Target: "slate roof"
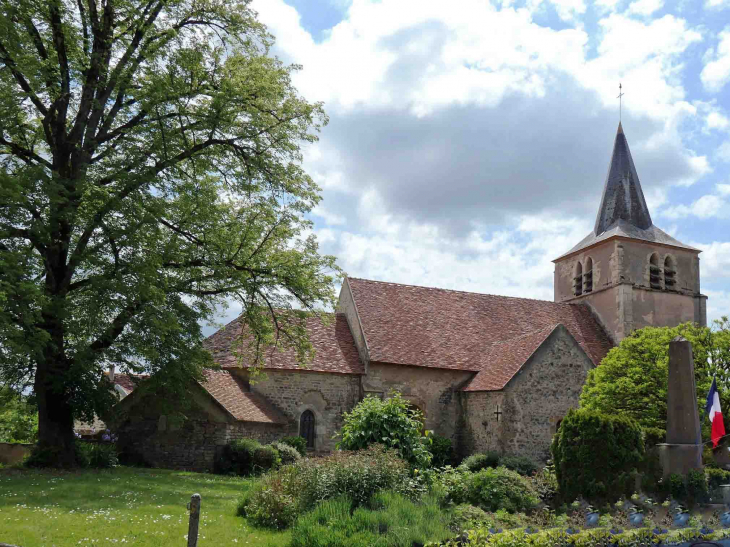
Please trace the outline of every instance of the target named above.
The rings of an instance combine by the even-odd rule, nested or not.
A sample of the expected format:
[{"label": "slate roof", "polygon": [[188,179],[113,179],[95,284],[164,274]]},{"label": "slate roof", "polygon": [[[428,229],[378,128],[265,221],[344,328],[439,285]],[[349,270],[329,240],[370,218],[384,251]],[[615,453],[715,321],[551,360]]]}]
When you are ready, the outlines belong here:
[{"label": "slate roof", "polygon": [[640,182],[621,123],[619,123],[602,197],[593,231],[569,251],[560,256],[557,260],[614,236],[619,236],[672,246],[697,251],[699,250],[682,243],[653,225],[644,197]]},{"label": "slate roof", "polygon": [[[500,377],[507,375],[512,361],[530,350],[532,343],[544,334],[543,341],[557,324],[563,324],[587,354],[594,364],[598,364],[612,346],[610,339],[586,306],[545,301],[397,284],[353,278],[347,278],[349,283],[369,346],[370,360],[378,362],[481,372]],[[523,349],[515,350],[515,358],[510,357],[508,343],[500,351],[493,345],[515,341],[527,335],[535,336],[521,341],[525,344]],[[495,361],[489,357],[494,350]]]},{"label": "slate roof", "polygon": [[[299,365],[295,350],[289,349],[282,351],[272,348],[266,353],[264,369],[301,370],[347,374],[364,374],[364,369],[344,314],[331,314],[329,324],[325,326],[319,318],[312,316],[307,319],[307,327],[310,341],[315,348],[315,358],[304,368]],[[205,340],[204,345],[211,353],[215,362],[225,368],[235,368],[248,365],[239,362],[233,348],[235,341],[242,336],[247,336],[246,330],[242,325],[241,318],[237,318]]]},{"label": "slate roof", "polygon": [[204,370],[205,381],[200,383],[210,395],[236,419],[240,421],[276,424],[287,424],[287,418],[270,404],[265,398],[256,393],[250,392],[244,382],[228,371]]}]

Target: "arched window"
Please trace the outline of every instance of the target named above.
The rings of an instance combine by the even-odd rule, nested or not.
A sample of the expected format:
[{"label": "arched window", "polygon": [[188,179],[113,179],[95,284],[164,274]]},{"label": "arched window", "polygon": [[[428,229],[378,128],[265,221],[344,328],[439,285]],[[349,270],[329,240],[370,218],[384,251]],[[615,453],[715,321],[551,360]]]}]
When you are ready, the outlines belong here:
[{"label": "arched window", "polygon": [[315,418],[314,413],[310,410],[305,410],[300,417],[300,430],[299,435],[306,440],[306,445],[308,449],[315,449]]},{"label": "arched window", "polygon": [[676,267],[673,258],[670,256],[666,256],[664,263],[664,288],[667,290],[674,290],[676,287]]},{"label": "arched window", "polygon": [[573,280],[573,291],[575,296],[578,296],[582,294],[583,282],[582,269],[582,265],[580,261],[578,261],[575,268],[575,274]]},{"label": "arched window", "polygon": [[661,269],[659,265],[659,258],[657,253],[653,253],[650,258],[649,271],[649,279],[650,287],[654,289],[661,289]]},{"label": "arched window", "polygon": [[586,293],[592,292],[593,284],[592,260],[589,256],[586,260],[583,277],[583,292]]}]

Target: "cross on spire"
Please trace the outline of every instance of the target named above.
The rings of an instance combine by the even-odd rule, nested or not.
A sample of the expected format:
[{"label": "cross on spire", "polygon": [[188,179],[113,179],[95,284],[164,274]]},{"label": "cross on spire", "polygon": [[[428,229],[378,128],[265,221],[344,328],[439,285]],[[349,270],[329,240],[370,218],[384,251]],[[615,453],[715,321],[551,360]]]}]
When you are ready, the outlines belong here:
[{"label": "cross on spire", "polygon": [[622,98],[624,94],[622,91],[622,85],[620,82],[619,87],[619,95],[616,97],[619,98],[620,108],[620,121],[621,123],[622,109]]}]

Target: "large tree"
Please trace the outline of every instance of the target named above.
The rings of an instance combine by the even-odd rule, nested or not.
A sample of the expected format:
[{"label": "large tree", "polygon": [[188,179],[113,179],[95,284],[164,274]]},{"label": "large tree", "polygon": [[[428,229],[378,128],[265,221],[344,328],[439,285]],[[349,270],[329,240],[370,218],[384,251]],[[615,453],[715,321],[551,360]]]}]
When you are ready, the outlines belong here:
[{"label": "large tree", "polygon": [[[730,408],[730,323],[726,317],[714,322],[712,328],[685,323],[675,327],[647,327],[635,331],[609,352],[598,367],[590,371],[582,392],[580,402],[581,407],[612,415],[624,415],[633,419],[645,428],[666,429],[669,349],[669,342],[679,335],[692,342],[698,404],[703,418],[706,395],[715,376],[724,409]],[[701,422],[707,427],[709,421],[705,419]]]},{"label": "large tree", "polygon": [[104,412],[112,399],[102,371],[112,364],[119,370],[152,372],[169,387],[196,378],[211,358],[202,350],[200,322],[211,318],[214,308],[231,295],[239,299],[258,343],[284,339],[305,355],[310,348],[298,313],[277,314],[281,308],[321,309],[333,303],[333,278],[339,274],[332,257],[320,256],[305,215],[319,200],[318,188],[301,167],[300,144],[313,141],[326,119],[320,104],[312,104],[300,97],[290,80],[294,66],[286,66],[268,53],[273,40],[244,0],[0,0],[0,381],[17,387],[32,386],[39,407],[39,446],[56,451],[59,465],[73,465],[73,421]]}]

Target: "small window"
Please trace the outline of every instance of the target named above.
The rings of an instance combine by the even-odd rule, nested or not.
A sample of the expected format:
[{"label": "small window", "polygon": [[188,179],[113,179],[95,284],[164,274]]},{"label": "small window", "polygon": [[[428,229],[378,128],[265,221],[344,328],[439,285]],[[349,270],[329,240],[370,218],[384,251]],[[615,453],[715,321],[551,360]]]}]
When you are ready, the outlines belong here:
[{"label": "small window", "polygon": [[657,254],[653,253],[650,258],[649,271],[649,279],[650,287],[654,289],[661,289],[661,269],[659,265],[659,258]]},{"label": "small window", "polygon": [[576,265],[575,270],[575,274],[573,280],[573,292],[575,296],[581,295],[583,291],[583,276],[582,265],[580,261]]},{"label": "small window", "polygon": [[592,260],[589,256],[586,260],[583,276],[583,292],[588,293],[592,292],[593,284]]},{"label": "small window", "polygon": [[305,410],[300,417],[300,436],[306,440],[306,445],[308,449],[315,449],[315,416],[311,410]]},{"label": "small window", "polygon": [[666,256],[664,264],[664,288],[667,290],[675,290],[676,286],[676,267],[673,258],[670,256]]}]

